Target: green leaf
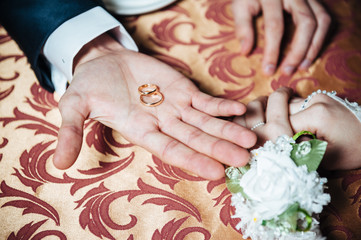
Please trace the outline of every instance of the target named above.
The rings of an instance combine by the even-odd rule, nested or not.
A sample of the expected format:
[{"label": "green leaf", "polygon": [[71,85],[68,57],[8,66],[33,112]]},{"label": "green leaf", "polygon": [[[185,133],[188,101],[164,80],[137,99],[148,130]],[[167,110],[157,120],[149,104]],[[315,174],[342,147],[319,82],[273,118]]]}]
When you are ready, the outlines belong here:
[{"label": "green leaf", "polygon": [[226,178],[226,183],[228,190],[232,193],[237,193],[241,192],[243,195],[243,189],[240,185],[240,179],[232,179]]},{"label": "green leaf", "polygon": [[[305,210],[300,208],[298,203],[294,203],[284,212],[275,219],[269,220],[264,220],[262,223],[263,226],[266,226],[273,229],[278,228],[284,229],[287,232],[294,232],[298,231],[305,232],[309,231],[312,225],[312,218],[309,213]],[[304,220],[307,225],[303,230],[299,225],[301,223],[299,217],[299,213],[301,213],[306,216]]]},{"label": "green leaf", "polygon": [[279,216],[279,221],[286,223],[286,221],[289,225],[291,231],[296,231],[297,227],[298,214],[299,204],[297,203],[295,203],[289,207],[286,211]]},{"label": "green leaf", "polygon": [[226,183],[228,190],[232,193],[241,193],[246,199],[247,197],[245,193],[244,193],[243,189],[240,185],[240,180],[243,174],[244,174],[249,170],[250,166],[248,165],[247,165],[243,167],[237,167],[239,168],[233,167],[228,167],[226,170]]},{"label": "green leaf", "polygon": [[290,232],[294,232],[297,230],[298,212],[299,208],[299,204],[298,203],[294,203],[284,212],[280,215],[279,215],[277,220],[266,220],[262,222],[262,225],[266,226],[270,228],[276,228],[281,226]]},{"label": "green leaf", "polygon": [[321,162],[326,151],[327,146],[327,142],[315,139],[310,140],[302,142],[298,144],[295,144],[291,153],[291,158],[293,159],[297,166],[306,165],[309,172],[314,171],[316,171]]}]

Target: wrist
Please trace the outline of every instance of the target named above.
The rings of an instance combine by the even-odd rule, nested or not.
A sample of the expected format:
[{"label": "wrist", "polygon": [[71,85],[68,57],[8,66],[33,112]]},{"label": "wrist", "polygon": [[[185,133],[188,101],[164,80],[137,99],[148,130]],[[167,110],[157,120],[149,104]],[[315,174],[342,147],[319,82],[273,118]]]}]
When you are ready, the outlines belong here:
[{"label": "wrist", "polygon": [[103,56],[113,53],[117,51],[121,51],[125,49],[124,48],[119,42],[114,39],[107,33],[103,33],[82,47],[79,52],[78,52],[74,58],[73,65],[73,73],[77,67],[84,63]]}]

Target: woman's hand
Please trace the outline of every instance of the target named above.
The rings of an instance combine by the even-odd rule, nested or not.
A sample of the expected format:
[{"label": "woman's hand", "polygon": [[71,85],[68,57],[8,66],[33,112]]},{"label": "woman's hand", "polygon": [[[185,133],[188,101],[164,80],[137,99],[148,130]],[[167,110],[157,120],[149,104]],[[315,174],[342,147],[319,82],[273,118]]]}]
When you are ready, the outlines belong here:
[{"label": "woman's hand", "polygon": [[317,138],[327,141],[328,145],[325,157],[321,167],[330,170],[334,170],[339,169],[343,170],[361,168],[361,150],[360,146],[361,140],[361,123],[353,113],[342,104],[326,95],[322,94],[317,94],[309,101],[305,110],[301,111],[300,109],[305,100],[301,99],[294,99],[290,105],[290,122],[295,132],[306,130],[313,132]]},{"label": "woman's hand", "polygon": [[261,97],[255,100],[250,102],[247,106],[247,111],[245,116],[240,116],[235,118],[233,121],[243,126],[253,130],[257,135],[257,145],[262,146],[266,140],[270,140],[274,141],[280,136],[285,134],[289,136],[293,136],[293,131],[291,125],[289,121],[289,109],[288,102],[291,96],[293,91],[289,88],[284,87],[277,90],[268,97]]},{"label": "woman's hand", "polygon": [[246,55],[252,50],[255,39],[253,24],[253,18],[263,11],[265,30],[265,42],[263,64],[263,72],[267,75],[272,75],[275,71],[279,59],[281,42],[284,32],[284,15],[283,10],[291,14],[293,21],[296,26],[296,30],[288,54],[281,64],[282,73],[290,75],[298,68],[305,70],[309,67],[320,51],[331,22],[331,18],[322,5],[316,0],[233,0],[233,9],[236,28],[236,32],[241,40],[242,48],[242,53]]},{"label": "woman's hand", "polygon": [[328,144],[324,159],[321,166],[328,170],[334,170],[339,169],[343,170],[361,168],[361,148],[359,147],[361,142],[361,123],[353,113],[341,103],[324,94],[317,94],[308,102],[305,109],[301,111],[301,106],[305,103],[304,99],[298,98],[292,98],[290,102],[292,90],[288,88],[281,88],[270,95],[267,102],[267,97],[261,97],[256,100],[249,103],[247,109],[245,116],[241,116],[234,119],[235,122],[250,129],[260,122],[266,122],[253,130],[258,135],[258,145],[262,145],[266,140],[270,140],[274,141],[279,135],[286,134],[291,136],[298,132],[306,130],[312,132],[319,139],[327,141]]}]

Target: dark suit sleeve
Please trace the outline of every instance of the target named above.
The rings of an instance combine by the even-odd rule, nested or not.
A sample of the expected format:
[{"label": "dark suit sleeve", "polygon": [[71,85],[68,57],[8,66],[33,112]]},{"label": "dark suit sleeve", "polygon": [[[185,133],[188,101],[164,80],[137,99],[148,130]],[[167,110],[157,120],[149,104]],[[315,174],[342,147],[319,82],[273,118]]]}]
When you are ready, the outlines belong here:
[{"label": "dark suit sleeve", "polygon": [[44,57],[41,53],[42,48],[51,33],[64,22],[90,9],[101,5],[101,2],[93,0],[0,0],[0,24],[3,25],[9,34],[18,44],[25,54],[41,85],[47,90],[52,92],[54,91],[54,87],[50,78],[50,70]]}]

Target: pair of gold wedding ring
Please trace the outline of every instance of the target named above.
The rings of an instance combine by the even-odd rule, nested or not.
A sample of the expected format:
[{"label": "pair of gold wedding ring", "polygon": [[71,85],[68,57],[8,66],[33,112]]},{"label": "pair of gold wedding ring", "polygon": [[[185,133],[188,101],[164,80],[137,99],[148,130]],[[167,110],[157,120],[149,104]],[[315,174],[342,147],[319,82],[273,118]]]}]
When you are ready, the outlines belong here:
[{"label": "pair of gold wedding ring", "polygon": [[164,97],[162,93],[159,91],[159,87],[157,85],[153,84],[143,84],[145,85],[141,85],[138,89],[139,95],[140,93],[140,102],[144,105],[150,107],[154,107],[159,105],[164,101]]}]

